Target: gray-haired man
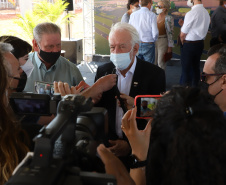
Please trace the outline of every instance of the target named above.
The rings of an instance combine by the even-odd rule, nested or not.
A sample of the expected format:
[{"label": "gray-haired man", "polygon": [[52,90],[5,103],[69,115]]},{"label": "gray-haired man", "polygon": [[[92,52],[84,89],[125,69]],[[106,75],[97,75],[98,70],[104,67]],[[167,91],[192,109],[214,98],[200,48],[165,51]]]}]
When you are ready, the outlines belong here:
[{"label": "gray-haired man", "polygon": [[55,24],[51,23],[40,23],[34,28],[33,32],[34,36],[33,43],[33,47],[35,52],[30,54],[28,60],[32,60],[33,66],[34,64],[34,69],[28,79],[24,91],[34,92],[34,85],[35,81],[42,81],[50,83],[57,81],[67,82],[70,86],[74,86],[79,84],[79,82],[83,80],[82,76],[76,65],[72,63],[65,58],[60,56],[61,52],[61,31],[59,27]]}]

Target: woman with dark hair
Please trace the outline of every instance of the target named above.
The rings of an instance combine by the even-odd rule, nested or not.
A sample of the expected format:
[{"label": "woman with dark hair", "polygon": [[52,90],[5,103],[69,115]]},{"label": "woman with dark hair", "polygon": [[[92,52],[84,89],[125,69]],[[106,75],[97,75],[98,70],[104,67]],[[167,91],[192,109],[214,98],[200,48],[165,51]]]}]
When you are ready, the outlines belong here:
[{"label": "woman with dark hair", "polygon": [[132,179],[125,172],[123,168],[116,158],[102,145],[99,146],[98,151],[105,164],[107,173],[115,175],[118,184],[122,184],[126,180],[129,184],[133,184],[135,180],[136,185],[140,184],[161,185],[179,185],[183,184],[190,185],[215,185],[226,184],[226,124],[225,119],[221,110],[213,101],[213,97],[206,92],[204,92],[197,88],[190,88],[178,87],[173,89],[159,100],[156,109],[153,120],[149,122],[145,130],[138,130],[136,120],[136,108],[127,112],[123,118],[122,123],[122,128],[130,143],[132,149],[132,153],[141,165],[136,168],[131,169],[130,174]]},{"label": "woman with dark hair", "polygon": [[13,113],[8,104],[8,92],[9,84],[11,79],[8,76],[7,68],[5,67],[4,62],[2,53],[0,51],[0,185],[3,185],[8,179],[11,175],[14,169],[18,164],[25,156],[28,151],[28,149],[24,143],[25,139],[25,138],[19,124],[16,120],[17,119],[13,119]]},{"label": "woman with dark hair", "polygon": [[121,22],[124,22],[129,23],[130,15],[135,11],[140,9],[139,2],[139,0],[128,0],[127,7],[127,11],[122,17]]}]

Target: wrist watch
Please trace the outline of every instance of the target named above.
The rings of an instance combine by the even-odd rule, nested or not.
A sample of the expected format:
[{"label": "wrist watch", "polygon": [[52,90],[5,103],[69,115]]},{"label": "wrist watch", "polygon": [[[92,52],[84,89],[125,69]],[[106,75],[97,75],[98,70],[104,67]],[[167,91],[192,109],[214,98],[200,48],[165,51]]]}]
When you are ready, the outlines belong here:
[{"label": "wrist watch", "polygon": [[147,164],[147,160],[141,161],[138,160],[136,156],[132,154],[132,155],[129,156],[129,160],[130,168],[132,169],[136,168],[145,167]]}]

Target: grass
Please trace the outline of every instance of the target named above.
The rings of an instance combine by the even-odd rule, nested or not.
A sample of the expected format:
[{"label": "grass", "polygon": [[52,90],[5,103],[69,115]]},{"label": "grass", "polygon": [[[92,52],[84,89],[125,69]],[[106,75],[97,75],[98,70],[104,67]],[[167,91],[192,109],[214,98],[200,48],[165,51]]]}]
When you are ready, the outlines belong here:
[{"label": "grass", "polygon": [[108,42],[108,40],[99,35],[100,34],[95,33],[95,47],[96,45],[95,51],[96,49],[95,53],[97,54],[108,55],[110,54],[110,50]]},{"label": "grass", "polygon": [[113,21],[99,16],[97,15],[95,15],[95,20],[103,23],[110,27],[112,26],[113,22]]},{"label": "grass", "polygon": [[110,30],[106,28],[98,23],[95,23],[95,28],[96,28],[107,34],[109,34]]}]

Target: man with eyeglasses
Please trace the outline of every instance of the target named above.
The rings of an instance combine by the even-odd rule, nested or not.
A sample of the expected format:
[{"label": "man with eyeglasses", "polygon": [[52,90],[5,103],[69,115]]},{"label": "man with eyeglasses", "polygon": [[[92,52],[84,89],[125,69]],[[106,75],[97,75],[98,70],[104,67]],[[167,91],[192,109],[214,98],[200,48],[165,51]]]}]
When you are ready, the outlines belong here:
[{"label": "man with eyeglasses", "polygon": [[0,50],[3,54],[4,60],[4,62],[8,70],[9,82],[9,87],[7,93],[6,93],[7,95],[13,93],[11,92],[16,92],[16,90],[17,90],[20,78],[20,74],[21,75],[23,71],[20,67],[19,61],[16,58],[11,52],[12,50],[13,52],[13,48],[11,44],[0,42]]},{"label": "man with eyeglasses", "polygon": [[[208,58],[205,63],[203,70],[203,72],[201,75],[201,87],[207,89],[210,94],[213,95],[215,103],[217,104],[224,113],[226,117],[226,90],[225,92],[226,86],[226,45],[225,45],[220,48],[220,49],[210,56]],[[213,49],[215,48],[210,48]]]}]

